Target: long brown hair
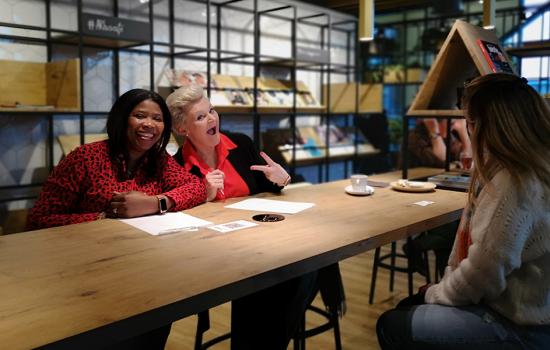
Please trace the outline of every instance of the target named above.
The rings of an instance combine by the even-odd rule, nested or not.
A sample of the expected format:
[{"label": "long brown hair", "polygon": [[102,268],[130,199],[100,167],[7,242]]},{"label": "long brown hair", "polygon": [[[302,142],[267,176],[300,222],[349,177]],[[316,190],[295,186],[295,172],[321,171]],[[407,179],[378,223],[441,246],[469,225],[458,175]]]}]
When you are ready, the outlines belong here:
[{"label": "long brown hair", "polygon": [[521,188],[523,184],[522,178],[534,177],[543,184],[546,189],[550,189],[550,108],[536,90],[527,84],[525,79],[511,74],[495,73],[476,78],[466,86],[462,103],[465,109],[465,117],[470,126],[474,165],[470,190],[470,203],[478,185],[486,185],[497,171],[504,168],[509,172],[517,185]]}]

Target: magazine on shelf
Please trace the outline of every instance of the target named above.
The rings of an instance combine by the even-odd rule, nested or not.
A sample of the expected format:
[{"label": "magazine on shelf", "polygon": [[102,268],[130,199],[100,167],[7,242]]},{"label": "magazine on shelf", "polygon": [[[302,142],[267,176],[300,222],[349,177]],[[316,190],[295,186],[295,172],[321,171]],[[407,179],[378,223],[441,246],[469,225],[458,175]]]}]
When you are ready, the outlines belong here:
[{"label": "magazine on shelf", "polygon": [[241,106],[246,105],[251,105],[251,102],[250,102],[247,94],[243,91],[238,90],[234,89],[226,89],[225,92],[227,98],[231,105]]},{"label": "magazine on shelf", "polygon": [[[196,83],[200,85],[204,88],[208,87],[207,86],[207,82],[206,73],[198,71],[182,70],[168,68],[165,70],[165,74],[170,83],[171,86],[177,87],[186,86],[192,83]],[[214,87],[215,84],[211,83],[211,87]]]},{"label": "magazine on shelf", "polygon": [[303,141],[303,148],[307,151],[311,157],[319,157],[324,155],[324,151],[320,148],[324,147],[318,134],[313,126],[306,126],[302,127],[299,127],[298,130]]},{"label": "magazine on shelf", "polygon": [[[256,97],[258,107],[259,106],[269,106],[270,104],[270,99],[268,98],[266,93],[262,91],[257,91]],[[247,90],[246,93],[247,94],[250,101],[253,101],[253,90]]]},{"label": "magazine on shelf", "polygon": [[309,92],[299,92],[297,101],[299,101],[298,105],[308,107],[319,106],[318,102],[313,95]]},{"label": "magazine on shelf", "polygon": [[501,72],[509,73],[514,74],[513,70],[506,57],[497,44],[482,40],[478,38],[477,42],[481,50],[491,69],[494,73]]}]

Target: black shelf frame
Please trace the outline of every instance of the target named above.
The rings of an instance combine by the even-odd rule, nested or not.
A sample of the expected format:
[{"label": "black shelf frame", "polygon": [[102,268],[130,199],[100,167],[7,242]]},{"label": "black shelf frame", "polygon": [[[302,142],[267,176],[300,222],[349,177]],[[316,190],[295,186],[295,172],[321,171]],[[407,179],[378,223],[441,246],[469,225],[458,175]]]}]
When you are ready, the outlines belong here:
[{"label": "black shelf frame", "polygon": [[[326,145],[329,145],[329,127],[332,113],[329,109],[330,104],[325,100],[326,110],[313,112],[297,110],[297,72],[301,70],[320,73],[320,90],[325,82],[330,83],[332,74],[345,74],[348,81],[361,76],[356,73],[358,55],[350,55],[351,42],[356,39],[357,25],[355,20],[351,19],[340,22],[332,22],[333,11],[329,10],[298,17],[298,5],[273,6],[265,10],[259,10],[259,0],[253,0],[251,8],[236,5],[243,0],[229,0],[222,2],[216,2],[209,0],[185,0],[205,5],[207,35],[204,47],[175,43],[175,24],[182,21],[175,17],[175,0],[168,0],[168,16],[160,15],[156,17],[153,0],[148,2],[148,15],[150,30],[150,39],[121,46],[116,44],[92,42],[88,39],[111,39],[83,34],[81,21],[85,0],[76,0],[77,30],[56,29],[52,25],[52,7],[51,0],[45,0],[45,26],[39,26],[4,22],[0,22],[0,27],[4,27],[28,30],[46,34],[40,37],[4,34],[0,34],[0,39],[32,45],[46,45],[47,61],[51,61],[53,46],[58,44],[76,48],[76,55],[80,60],[80,110],[74,111],[36,110],[0,111],[0,115],[17,115],[44,116],[47,121],[47,139],[46,162],[49,172],[54,168],[54,124],[56,116],[74,116],[78,118],[80,144],[84,143],[86,132],[86,116],[106,116],[108,111],[91,111],[85,109],[84,62],[86,48],[113,51],[113,67],[112,76],[113,92],[117,97],[120,93],[119,78],[119,52],[149,54],[149,73],[150,89],[155,91],[155,57],[168,58],[170,67],[174,68],[176,59],[196,60],[206,62],[208,82],[215,68],[216,73],[221,73],[221,64],[235,64],[252,66],[255,78],[259,77],[263,66],[271,66],[279,64],[289,69],[294,95],[292,108],[288,113],[260,111],[254,98],[252,112],[223,113],[225,115],[251,115],[253,126],[253,140],[260,147],[261,117],[288,116],[291,130],[296,130],[296,119],[303,116],[318,115],[327,126]],[[223,28],[220,18],[224,8],[251,14],[254,19],[253,35],[254,39],[254,52],[244,52],[233,50],[221,49],[221,35]],[[281,57],[260,54],[262,39],[260,21],[263,16],[291,22],[291,57],[277,62]],[[329,62],[323,63],[300,60],[296,59],[297,44],[303,40],[298,38],[297,29],[299,25],[315,26],[321,29],[323,39],[320,48],[329,52]],[[34,198],[41,185],[37,183],[0,186],[0,202]],[[330,63],[331,31],[346,32],[348,56],[346,64]],[[169,42],[154,41],[154,23],[156,19],[168,20]],[[329,163],[333,163],[327,150],[326,158],[318,162],[320,182],[329,181]],[[293,158],[288,170],[294,175],[296,171],[296,139],[294,135],[293,144]],[[117,17],[119,13],[119,0],[112,0],[112,16]],[[34,188],[28,195],[15,194],[18,189]],[[254,91],[258,92],[257,79],[254,79]],[[356,146],[353,162],[359,157]],[[215,21],[211,20],[210,13],[216,13]],[[354,22],[353,28],[341,28]],[[325,175],[323,179],[321,169],[325,165]],[[217,29],[215,37],[212,37],[212,29]],[[206,92],[211,95],[209,83]],[[5,194],[14,191],[14,196]],[[358,43],[354,50],[358,51]],[[337,17],[347,17],[343,14]]]}]

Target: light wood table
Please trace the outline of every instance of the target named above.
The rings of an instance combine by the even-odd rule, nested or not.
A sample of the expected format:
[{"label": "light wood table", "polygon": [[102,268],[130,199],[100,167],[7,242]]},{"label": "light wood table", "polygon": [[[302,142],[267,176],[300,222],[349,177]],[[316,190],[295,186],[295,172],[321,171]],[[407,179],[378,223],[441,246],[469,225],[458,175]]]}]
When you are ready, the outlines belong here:
[{"label": "light wood table", "polygon": [[[261,223],[258,227],[222,234],[205,228],[198,231],[160,236],[152,236],[115,220],[103,220],[0,237],[0,344],[7,349],[25,349],[48,345],[53,348],[93,348],[141,333],[236,298],[388,243],[458,219],[466,201],[466,193],[439,190],[429,193],[400,193],[387,188],[376,188],[374,195],[363,197],[348,196],[344,191],[348,180],[296,188],[279,195],[261,195],[266,198],[317,203],[314,207],[275,223]],[[185,212],[216,223],[224,223],[239,219],[250,220],[256,212],[228,209],[223,206],[242,199],[233,199],[218,203],[208,203]],[[412,204],[422,200],[429,200],[435,203],[425,207]]]}]

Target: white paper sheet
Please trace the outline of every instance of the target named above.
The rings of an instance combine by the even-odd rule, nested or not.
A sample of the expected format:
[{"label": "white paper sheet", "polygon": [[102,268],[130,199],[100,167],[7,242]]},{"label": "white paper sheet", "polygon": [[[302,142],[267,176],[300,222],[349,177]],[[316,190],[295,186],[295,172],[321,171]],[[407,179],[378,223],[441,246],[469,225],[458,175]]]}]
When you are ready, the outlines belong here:
[{"label": "white paper sheet", "polygon": [[423,200],[425,201],[421,201],[413,203],[413,204],[421,206],[426,206],[434,203],[433,201],[429,201]]},{"label": "white paper sheet", "polygon": [[175,212],[173,213],[167,213],[163,215],[156,215],[120,220],[122,222],[137,228],[152,235],[157,235],[189,231],[196,231],[200,227],[211,225],[214,223],[180,212]]},{"label": "white paper sheet", "polygon": [[239,220],[231,222],[207,227],[210,229],[223,233],[231,232],[237,230],[251,227],[258,226],[258,224],[244,220]]},{"label": "white paper sheet", "polygon": [[275,200],[255,198],[251,198],[226,206],[226,208],[247,210],[276,213],[294,214],[314,206],[314,203],[299,202],[295,202]]}]

